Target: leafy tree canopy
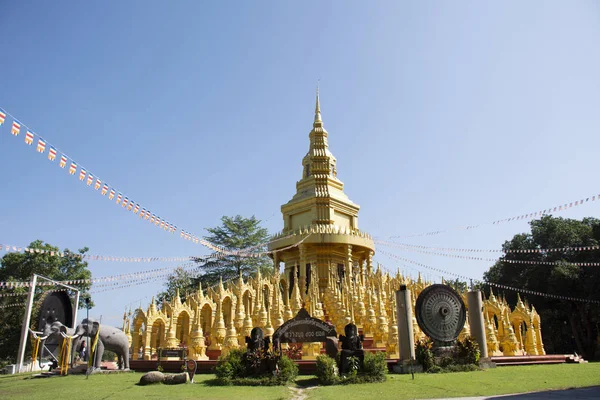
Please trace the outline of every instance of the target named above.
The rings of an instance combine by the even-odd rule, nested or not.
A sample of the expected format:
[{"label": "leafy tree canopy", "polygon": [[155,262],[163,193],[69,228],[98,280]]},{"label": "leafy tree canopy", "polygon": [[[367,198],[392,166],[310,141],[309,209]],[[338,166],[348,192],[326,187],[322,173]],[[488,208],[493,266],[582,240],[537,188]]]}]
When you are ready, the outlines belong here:
[{"label": "leafy tree canopy", "polygon": [[[204,288],[217,284],[222,277],[223,282],[242,276],[246,278],[260,271],[266,275],[272,271],[272,263],[268,256],[256,257],[242,257],[230,255],[218,259],[204,260],[198,260],[200,273],[193,283],[195,287],[200,281]],[[206,229],[210,234],[204,238],[208,241],[225,249],[231,251],[244,249],[255,246],[268,241],[269,235],[267,229],[260,226],[260,221],[254,217],[246,218],[239,215],[233,217],[224,216],[221,218],[222,224],[217,227]],[[262,247],[255,250],[262,251]]]},{"label": "leafy tree canopy", "polygon": [[[571,263],[600,262],[600,251],[568,251],[521,253],[509,252],[491,267],[484,275],[484,281],[551,294],[594,300],[600,300],[600,267],[576,266]],[[541,317],[544,342],[548,353],[567,353],[575,351],[590,359],[595,355],[597,342],[600,307],[593,304],[554,299],[537,296],[528,296]],[[504,251],[591,246],[600,244],[600,220],[593,218],[585,218],[581,220],[559,218],[546,216],[530,222],[531,232],[518,234],[503,244]],[[504,260],[555,261],[555,265],[515,264]],[[508,291],[504,295],[509,303],[514,306],[516,302],[516,293]]]},{"label": "leafy tree canopy", "polygon": [[[174,297],[178,289],[182,297],[186,296],[186,292],[192,292],[193,290],[194,279],[196,274],[181,267],[177,267],[174,271],[167,279],[164,285],[165,286],[165,290],[157,295],[156,299],[156,303],[160,305],[163,301],[170,302]],[[180,300],[185,301],[185,297]]]},{"label": "leafy tree canopy", "polygon": [[[27,247],[46,250],[46,253],[7,253],[0,260],[0,281],[30,281],[33,273],[58,281],[82,279],[90,279],[91,275],[86,262],[77,257],[60,257],[48,254],[49,251],[60,252],[58,248],[37,239]],[[3,308],[0,318],[0,359],[6,359],[15,360],[18,348],[22,322],[25,314],[25,305]],[[10,296],[0,297],[0,305],[19,304],[25,302],[27,298],[28,288],[21,287],[12,289],[3,290],[2,293],[23,294],[23,296]],[[39,306],[39,302],[47,292],[57,287],[41,286],[36,291],[34,305]],[[81,290],[79,308],[85,307],[83,300],[88,295],[89,284],[76,285]],[[38,311],[35,306],[32,315],[32,327],[37,329],[35,317]],[[87,247],[78,250],[78,254],[82,255],[89,251]],[[63,253],[73,253],[66,248]],[[93,306],[93,302],[89,303]]]}]

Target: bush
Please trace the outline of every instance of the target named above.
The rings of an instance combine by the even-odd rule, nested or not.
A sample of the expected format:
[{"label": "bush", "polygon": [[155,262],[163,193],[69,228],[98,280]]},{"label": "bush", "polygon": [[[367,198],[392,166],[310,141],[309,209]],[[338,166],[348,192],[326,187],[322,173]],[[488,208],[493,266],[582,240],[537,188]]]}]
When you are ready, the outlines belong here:
[{"label": "bush", "polygon": [[432,349],[432,342],[427,338],[418,341],[415,346],[415,354],[416,360],[419,364],[423,366],[423,370],[426,372],[435,366],[435,360]]},{"label": "bush", "polygon": [[[263,386],[286,385],[297,377],[298,373],[298,368],[293,361],[284,355],[277,357],[270,353],[260,352],[247,353],[244,349],[231,349],[226,356],[220,358],[216,366],[215,371],[217,377],[216,384],[221,385]],[[269,365],[271,362],[274,366],[274,370],[264,369],[260,368],[265,364]]]},{"label": "bush", "polygon": [[477,342],[472,337],[468,337],[463,340],[457,341],[456,346],[450,355],[446,355],[437,358],[433,356],[432,346],[432,342],[428,339],[421,340],[416,343],[415,349],[417,362],[421,364],[425,372],[434,373],[473,371],[480,369],[478,364],[480,353]]},{"label": "bush", "polygon": [[336,361],[332,358],[326,355],[319,355],[316,360],[316,375],[318,380],[320,384],[325,385],[333,385],[339,382],[339,370]]},{"label": "bush", "polygon": [[102,361],[114,361],[118,360],[117,355],[117,354],[112,351],[108,350],[104,350],[102,357],[101,356]]},{"label": "bush", "polygon": [[275,375],[276,380],[281,384],[284,385],[295,380],[298,375],[298,366],[291,359],[284,355],[282,355],[279,359],[277,363],[278,368]]},{"label": "bush", "polygon": [[324,385],[347,384],[374,382],[381,382],[385,381],[387,374],[387,364],[384,351],[375,353],[365,352],[364,357],[364,362],[362,367],[357,369],[360,364],[358,358],[352,357],[349,359],[350,369],[348,376],[340,376],[337,361],[326,355],[321,355],[317,357],[316,368],[316,375],[320,384]]},{"label": "bush", "polygon": [[430,373],[443,373],[444,371],[440,366],[434,365],[427,370],[424,370],[425,372]]},{"label": "bush", "polygon": [[475,364],[452,364],[454,365],[450,365],[444,369],[443,370],[442,372],[467,372],[478,371],[482,369],[477,365]]},{"label": "bush", "polygon": [[385,381],[388,369],[388,368],[384,352],[370,353],[365,353],[364,362],[363,378],[368,382],[380,382]]},{"label": "bush", "polygon": [[225,357],[220,357],[216,367],[216,375],[218,379],[226,381],[236,378],[242,378],[247,376],[247,369],[244,361],[245,351],[242,349],[236,348],[238,349],[231,349]]},{"label": "bush", "polygon": [[469,372],[482,370],[475,364],[452,364],[443,368],[439,366],[435,365],[431,369],[426,372],[431,373],[442,373],[463,372]]},{"label": "bush", "polygon": [[480,352],[478,343],[475,339],[469,336],[462,341],[459,340],[455,349],[455,354],[457,359],[460,364],[478,364],[480,356]]},{"label": "bush", "polygon": [[282,351],[284,355],[291,359],[296,360],[301,360],[302,358],[302,343],[289,343],[287,349],[283,349]]},{"label": "bush", "polygon": [[456,364],[456,360],[454,356],[455,355],[450,356],[446,355],[447,356],[443,356],[438,359],[434,358],[436,366],[438,366],[442,368],[445,368],[451,365]]}]

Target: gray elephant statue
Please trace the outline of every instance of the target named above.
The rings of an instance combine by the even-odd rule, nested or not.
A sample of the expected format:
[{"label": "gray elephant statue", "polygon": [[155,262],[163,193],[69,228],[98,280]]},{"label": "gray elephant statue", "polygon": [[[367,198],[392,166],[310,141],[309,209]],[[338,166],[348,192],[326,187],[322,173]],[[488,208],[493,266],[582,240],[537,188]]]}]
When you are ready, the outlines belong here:
[{"label": "gray elephant statue", "polygon": [[[61,333],[72,337],[74,333],[74,328],[68,328],[59,321],[55,321],[50,324],[46,323],[42,335],[39,354],[39,362],[41,367],[42,358],[46,355],[55,360],[58,356],[58,350],[63,342],[63,338]],[[74,349],[78,348],[81,340],[82,339],[77,337],[73,340],[72,347]],[[73,364],[75,351],[72,352],[71,364]]]},{"label": "gray elephant statue", "polygon": [[[126,334],[121,330],[115,327],[106,325],[102,325],[98,322],[92,319],[84,319],[75,329],[74,334],[80,337],[91,337],[90,346],[92,346],[94,339],[98,333],[98,340],[96,350],[93,356],[92,365],[92,370],[100,368],[102,356],[105,349],[117,353],[119,369],[125,370],[129,370],[129,343]],[[90,353],[91,356],[91,348]]]}]

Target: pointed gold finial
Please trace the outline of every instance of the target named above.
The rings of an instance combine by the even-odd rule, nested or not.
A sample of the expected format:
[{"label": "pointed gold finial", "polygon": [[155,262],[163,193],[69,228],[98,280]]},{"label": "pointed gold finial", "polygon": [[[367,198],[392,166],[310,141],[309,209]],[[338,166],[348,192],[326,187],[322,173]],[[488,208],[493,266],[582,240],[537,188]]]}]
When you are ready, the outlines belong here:
[{"label": "pointed gold finial", "polygon": [[314,122],[317,123],[322,123],[320,106],[319,91],[319,83],[317,84],[316,93],[316,98],[315,117]]}]

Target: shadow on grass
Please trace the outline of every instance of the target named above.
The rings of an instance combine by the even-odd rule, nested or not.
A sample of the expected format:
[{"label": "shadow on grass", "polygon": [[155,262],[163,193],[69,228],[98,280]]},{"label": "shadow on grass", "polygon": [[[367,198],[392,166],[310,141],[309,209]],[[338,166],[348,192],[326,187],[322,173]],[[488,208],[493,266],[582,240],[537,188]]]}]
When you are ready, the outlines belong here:
[{"label": "shadow on grass", "polygon": [[315,377],[304,377],[297,379],[295,383],[297,387],[302,388],[307,388],[314,387],[319,385],[319,380]]},{"label": "shadow on grass", "polygon": [[205,380],[197,383],[206,386],[230,386],[263,387],[283,387],[288,386],[294,382],[283,382],[274,380],[269,377],[263,377],[261,378],[240,378],[234,379],[227,381],[222,380],[218,378]]},{"label": "shadow on grass", "polygon": [[207,386],[224,386],[222,382],[217,378],[213,378],[215,379],[210,379],[197,383],[198,384],[204,385]]}]

